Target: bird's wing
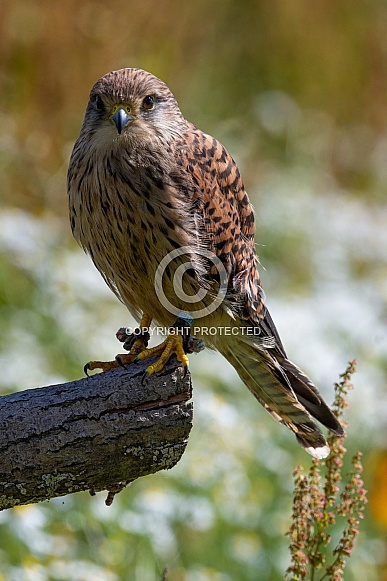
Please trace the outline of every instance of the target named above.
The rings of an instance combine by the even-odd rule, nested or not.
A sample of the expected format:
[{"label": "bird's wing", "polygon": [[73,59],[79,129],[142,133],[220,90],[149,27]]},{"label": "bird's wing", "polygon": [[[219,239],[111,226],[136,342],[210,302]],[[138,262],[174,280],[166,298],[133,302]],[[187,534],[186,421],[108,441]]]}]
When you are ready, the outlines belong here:
[{"label": "bird's wing", "polygon": [[191,147],[187,149],[183,165],[192,176],[196,187],[200,190],[202,203],[197,205],[201,210],[206,232],[210,233],[211,249],[225,264],[231,267],[232,286],[236,302],[241,301],[243,308],[238,311],[246,326],[259,326],[258,340],[242,335],[233,338],[231,346],[227,340],[217,342],[217,347],[235,368],[242,379],[257,399],[274,418],[288,426],[296,435],[299,442],[309,453],[320,458],[328,455],[329,449],[319,428],[313,420],[313,416],[337,435],[342,435],[342,428],[323,400],[315,386],[303,372],[288,360],[272,318],[265,305],[258,272],[258,259],[255,251],[254,240],[255,227],[253,210],[235,162],[222,145],[213,138],[197,131],[192,132],[188,141]]},{"label": "bird's wing", "polygon": [[[259,263],[254,244],[255,224],[254,213],[236,164],[225,148],[215,139],[192,126],[184,137],[184,146],[179,153],[179,162],[183,169],[190,174],[196,196],[195,207],[201,218],[199,226],[203,229],[202,237],[206,242],[207,248],[221,260],[229,276],[229,289],[232,306],[240,317],[259,323],[265,315],[264,293],[261,287],[258,269]],[[212,274],[216,274],[214,266]]]}]

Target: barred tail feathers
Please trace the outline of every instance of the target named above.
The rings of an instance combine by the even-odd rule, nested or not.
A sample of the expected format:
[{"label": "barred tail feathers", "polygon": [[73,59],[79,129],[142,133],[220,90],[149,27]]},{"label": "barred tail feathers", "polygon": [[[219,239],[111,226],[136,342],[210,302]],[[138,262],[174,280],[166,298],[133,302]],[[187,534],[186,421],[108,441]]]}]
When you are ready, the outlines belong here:
[{"label": "barred tail feathers", "polygon": [[241,339],[235,338],[232,344],[217,345],[218,349],[233,366],[242,380],[261,405],[279,422],[287,426],[295,435],[300,445],[313,456],[320,459],[328,456],[330,451],[324,436],[312,417],[313,416],[337,434],[342,435],[342,428],[319,394],[317,389],[303,372],[286,359],[271,351],[259,349]]}]

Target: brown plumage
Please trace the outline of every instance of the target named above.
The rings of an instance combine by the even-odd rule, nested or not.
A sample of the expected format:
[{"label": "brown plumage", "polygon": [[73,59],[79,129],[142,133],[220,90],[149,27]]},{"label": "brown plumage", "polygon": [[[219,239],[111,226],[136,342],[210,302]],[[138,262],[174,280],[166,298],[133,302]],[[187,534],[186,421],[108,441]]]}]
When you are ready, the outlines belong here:
[{"label": "brown plumage", "polygon": [[[184,118],[173,95],[165,84],[151,74],[139,69],[123,69],[105,75],[92,88],[81,132],[71,156],[68,177],[70,220],[74,236],[89,255],[109,286],[137,319],[145,312],[161,325],[170,326],[176,317],[160,301],[155,288],[155,275],[159,264],[169,252],[186,246],[190,249],[170,263],[164,272],[163,289],[168,300],[179,309],[191,313],[211,305],[221,282],[217,267],[207,256],[208,250],[219,258],[227,274],[227,295],[215,311],[195,321],[195,326],[238,328],[238,334],[204,337],[208,345],[217,349],[229,360],[252,393],[271,415],[292,430],[303,447],[315,457],[324,457],[329,451],[325,439],[312,416],[340,436],[344,431],[308,377],[289,361],[265,303],[265,296],[261,287],[254,243],[255,226],[254,213],[235,162],[219,142],[202,132]],[[177,267],[189,262],[190,266],[183,279],[184,290],[189,296],[206,289],[195,305],[177,296],[173,281]]]}]

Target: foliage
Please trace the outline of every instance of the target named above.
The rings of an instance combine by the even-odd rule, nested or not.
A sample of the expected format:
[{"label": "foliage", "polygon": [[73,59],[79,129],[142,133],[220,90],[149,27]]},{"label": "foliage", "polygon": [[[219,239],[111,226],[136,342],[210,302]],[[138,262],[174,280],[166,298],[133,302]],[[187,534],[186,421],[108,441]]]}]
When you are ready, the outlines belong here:
[{"label": "foliage", "polygon": [[[361,459],[363,453],[357,452],[352,459],[352,469],[346,477],[346,484],[340,493],[340,484],[344,481],[342,471],[346,450],[343,446],[345,435],[342,439],[332,434],[327,438],[332,452],[325,463],[326,472],[323,479],[322,474],[324,465],[323,461],[314,459],[308,474],[304,476],[302,467],[298,466],[294,472],[295,488],[294,492],[292,524],[288,533],[290,540],[291,564],[287,570],[285,577],[286,581],[299,581],[303,579],[316,580],[317,571],[325,567],[324,573],[319,577],[319,581],[326,579],[330,581],[342,581],[346,561],[351,555],[355,540],[359,533],[359,522],[364,516],[364,510],[367,499],[363,481],[361,477],[363,470]],[[352,386],[350,379],[356,368],[356,361],[351,361],[340,382],[335,384],[335,399],[333,408],[337,417],[341,417],[347,405],[346,397]],[[331,552],[333,560],[327,565],[328,548],[334,543],[330,532],[339,517],[347,518],[341,536]],[[347,423],[342,420],[342,425],[347,428]]]}]

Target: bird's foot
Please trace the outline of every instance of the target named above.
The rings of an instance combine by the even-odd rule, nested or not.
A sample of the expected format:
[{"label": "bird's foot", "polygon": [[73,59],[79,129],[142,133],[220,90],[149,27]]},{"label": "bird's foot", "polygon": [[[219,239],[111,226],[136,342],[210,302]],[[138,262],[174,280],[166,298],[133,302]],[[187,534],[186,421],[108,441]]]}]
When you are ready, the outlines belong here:
[{"label": "bird's foot", "polygon": [[143,350],[137,357],[136,360],[144,360],[159,354],[159,359],[154,363],[149,366],[145,372],[148,376],[161,371],[167,363],[172,355],[175,355],[178,361],[180,361],[184,370],[184,374],[188,370],[189,364],[187,353],[198,352],[205,348],[205,344],[203,340],[190,335],[190,330],[193,320],[189,315],[183,313],[177,319],[173,326],[170,328],[168,337],[160,344],[152,348]]},{"label": "bird's foot", "polygon": [[129,353],[123,354],[118,354],[113,361],[108,361],[90,361],[84,366],[84,370],[87,376],[89,371],[97,369],[101,369],[102,371],[106,371],[122,366],[129,364],[134,362],[139,354],[146,349],[147,343],[142,339],[136,339],[133,343],[132,347]]},{"label": "bird's foot", "polygon": [[147,368],[146,373],[149,376],[162,370],[173,354],[175,354],[177,358],[181,363],[185,371],[188,369],[189,363],[188,358],[184,350],[183,343],[183,339],[182,335],[176,334],[170,334],[161,344],[143,351],[136,357],[138,361],[144,360],[156,355],[160,356],[158,360]]},{"label": "bird's foot", "polygon": [[88,375],[88,371],[99,369],[106,371],[129,364],[134,362],[140,353],[146,349],[150,338],[149,331],[149,327],[151,320],[149,316],[143,315],[139,328],[136,328],[133,333],[127,333],[127,328],[122,327],[117,331],[116,336],[119,341],[123,344],[123,348],[130,352],[128,353],[117,355],[113,361],[89,361],[84,367],[85,374]]}]

